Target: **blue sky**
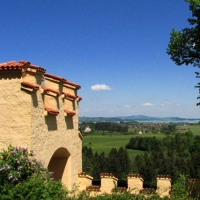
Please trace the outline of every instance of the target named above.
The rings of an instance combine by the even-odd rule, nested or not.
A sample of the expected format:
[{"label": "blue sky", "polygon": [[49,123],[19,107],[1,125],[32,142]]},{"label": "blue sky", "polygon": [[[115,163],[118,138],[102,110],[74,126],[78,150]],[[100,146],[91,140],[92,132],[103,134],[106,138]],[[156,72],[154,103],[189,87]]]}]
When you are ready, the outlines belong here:
[{"label": "blue sky", "polygon": [[182,0],[113,0],[35,0],[1,0],[0,16],[0,62],[27,60],[46,69],[48,73],[58,75],[82,86],[78,93],[83,99],[80,103],[79,116],[119,116],[142,115],[165,117],[171,116],[196,118],[200,116],[200,107],[196,107],[198,92],[194,87],[198,81],[195,77],[195,72],[199,70],[191,66],[176,66],[166,53],[167,46],[172,28],[180,30],[188,25],[187,18],[191,16],[187,3]]}]

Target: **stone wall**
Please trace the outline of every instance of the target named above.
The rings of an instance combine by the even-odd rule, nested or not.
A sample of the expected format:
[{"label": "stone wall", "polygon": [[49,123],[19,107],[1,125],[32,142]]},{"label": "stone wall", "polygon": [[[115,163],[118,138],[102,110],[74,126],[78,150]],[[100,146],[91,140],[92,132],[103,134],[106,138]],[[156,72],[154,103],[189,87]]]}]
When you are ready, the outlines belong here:
[{"label": "stone wall", "polygon": [[[2,113],[0,123],[0,149],[5,148],[9,145],[27,147],[35,152],[36,157],[42,161],[46,167],[55,172],[54,176],[56,180],[61,179],[66,185],[68,189],[72,189],[73,185],[78,183],[78,175],[82,170],[82,136],[78,129],[78,104],[81,98],[77,96],[77,91],[80,87],[80,86],[57,76],[45,74],[45,69],[31,64],[25,61],[18,62],[10,62],[0,64],[0,80],[1,84],[0,91],[0,106]],[[69,106],[70,104],[74,106]]]},{"label": "stone wall", "polygon": [[143,188],[143,183],[144,181],[142,177],[138,174],[131,174],[127,175],[127,187],[125,188],[117,187],[118,180],[113,174],[109,173],[104,173],[100,174],[101,182],[102,183],[98,186],[93,186],[92,183],[92,177],[88,175],[84,172],[80,173],[79,174],[79,186],[80,190],[84,190],[89,191],[91,196],[100,195],[104,193],[111,193],[115,190],[120,192],[129,191],[133,194],[138,194],[142,193],[150,195],[152,193],[156,193],[161,197],[169,196],[171,191],[171,178],[168,176],[157,176],[157,190],[149,188]]}]

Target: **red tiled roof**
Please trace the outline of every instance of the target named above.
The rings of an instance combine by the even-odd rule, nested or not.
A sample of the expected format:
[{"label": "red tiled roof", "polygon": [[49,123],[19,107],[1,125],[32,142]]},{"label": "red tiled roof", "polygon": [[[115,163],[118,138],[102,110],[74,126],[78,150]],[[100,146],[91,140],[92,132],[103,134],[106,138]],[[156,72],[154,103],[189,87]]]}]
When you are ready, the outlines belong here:
[{"label": "red tiled roof", "polygon": [[21,83],[21,85],[31,88],[35,90],[39,90],[39,86],[35,85],[36,84],[32,84],[24,81]]},{"label": "red tiled roof", "polygon": [[70,111],[66,109],[63,111],[69,115],[73,115],[72,116],[76,114],[75,112]]},{"label": "red tiled roof", "polygon": [[74,83],[67,80],[65,80],[63,79],[64,84],[65,83],[76,87],[76,89],[80,89],[82,87],[79,85]]},{"label": "red tiled roof", "polygon": [[128,174],[127,177],[132,178],[132,177],[136,178],[140,178],[143,179],[143,177],[139,174]]},{"label": "red tiled roof", "polygon": [[76,84],[65,79],[59,76],[51,75],[53,74],[46,74],[48,73],[44,74],[45,76],[51,78],[59,80],[67,84],[74,86],[78,89],[82,88],[81,87],[80,85]]},{"label": "red tiled roof", "polygon": [[167,179],[171,179],[171,176],[169,175],[157,175],[156,177],[157,179],[162,178]]},{"label": "red tiled roof", "polygon": [[61,77],[50,74],[45,73],[44,76],[55,79],[62,81],[64,79]]},{"label": "red tiled roof", "polygon": [[25,64],[27,66],[31,68],[36,69],[39,71],[43,72],[44,74],[46,71],[46,69],[40,67],[32,64],[30,62],[22,60],[20,60],[19,63]]},{"label": "red tiled roof", "polygon": [[51,89],[52,88],[48,88],[44,86],[42,86],[42,90],[43,88],[48,94],[48,92],[52,92],[58,95],[59,97],[61,94],[59,91]]},{"label": "red tiled roof", "polygon": [[59,111],[46,107],[45,106],[45,110],[50,114],[58,115],[59,113]]},{"label": "red tiled roof", "polygon": [[78,97],[64,92],[62,92],[65,96],[71,98],[76,99]]},{"label": "red tiled roof", "polygon": [[22,69],[24,66],[25,65],[21,63],[17,63],[16,61],[12,61],[8,62],[2,63],[0,65],[0,70],[5,70],[18,69]]},{"label": "red tiled roof", "polygon": [[43,72],[47,71],[45,69],[35,65],[32,65],[30,62],[26,61],[19,61],[19,63],[18,63],[15,61],[11,61],[9,62],[1,63],[0,66],[0,70],[8,70],[17,69],[21,69],[27,67],[34,68],[32,69],[37,69],[39,71]]},{"label": "red tiled roof", "polygon": [[[32,64],[29,62],[24,60],[20,60],[18,64],[16,61],[12,61],[3,63],[0,64],[0,70],[6,70],[17,69],[21,69],[27,67],[29,67],[35,69],[44,73],[46,72],[46,69],[40,67]],[[61,77],[52,75],[53,74],[45,74],[45,76],[56,79],[62,81],[62,82],[73,86],[77,88],[75,89],[80,89],[81,87],[80,85],[76,84],[65,79]]]}]

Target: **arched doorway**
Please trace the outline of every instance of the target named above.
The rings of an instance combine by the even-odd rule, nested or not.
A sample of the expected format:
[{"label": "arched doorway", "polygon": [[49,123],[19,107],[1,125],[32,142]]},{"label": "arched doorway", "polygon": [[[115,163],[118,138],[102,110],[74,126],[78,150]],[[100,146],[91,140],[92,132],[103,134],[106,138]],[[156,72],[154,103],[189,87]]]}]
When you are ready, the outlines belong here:
[{"label": "arched doorway", "polygon": [[70,165],[71,161],[70,154],[66,148],[60,147],[62,148],[57,149],[54,153],[50,160],[48,167],[48,169],[50,172],[54,172],[53,175],[54,180],[61,180],[70,190],[71,176],[71,169]]}]

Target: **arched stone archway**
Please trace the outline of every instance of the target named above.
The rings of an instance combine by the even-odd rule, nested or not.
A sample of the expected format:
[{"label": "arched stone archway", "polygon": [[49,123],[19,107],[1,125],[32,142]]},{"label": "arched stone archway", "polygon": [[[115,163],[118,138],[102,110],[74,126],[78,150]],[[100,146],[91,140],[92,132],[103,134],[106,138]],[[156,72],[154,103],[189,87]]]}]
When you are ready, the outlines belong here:
[{"label": "arched stone archway", "polygon": [[71,182],[71,175],[70,177],[71,171],[71,159],[70,154],[66,148],[61,147],[56,150],[52,156],[48,165],[48,169],[50,172],[54,172],[53,175],[54,180],[61,180],[70,190]]}]

